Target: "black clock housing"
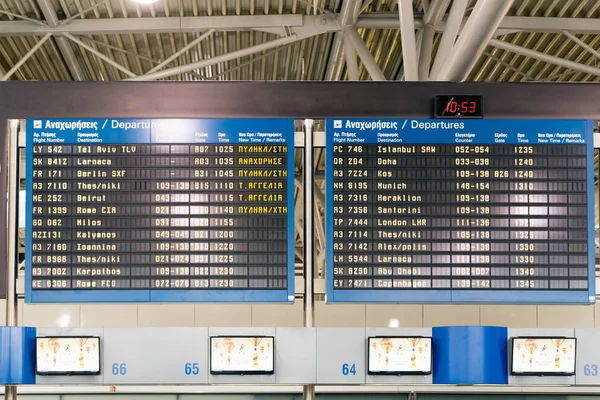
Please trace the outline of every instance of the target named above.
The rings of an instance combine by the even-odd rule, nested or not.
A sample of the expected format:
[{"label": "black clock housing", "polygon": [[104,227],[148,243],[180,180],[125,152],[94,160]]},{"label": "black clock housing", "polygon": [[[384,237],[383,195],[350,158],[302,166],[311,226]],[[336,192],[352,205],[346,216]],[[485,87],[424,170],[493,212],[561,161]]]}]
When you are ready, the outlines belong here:
[{"label": "black clock housing", "polygon": [[434,104],[434,118],[483,118],[483,97],[479,95],[439,95],[435,97]]}]

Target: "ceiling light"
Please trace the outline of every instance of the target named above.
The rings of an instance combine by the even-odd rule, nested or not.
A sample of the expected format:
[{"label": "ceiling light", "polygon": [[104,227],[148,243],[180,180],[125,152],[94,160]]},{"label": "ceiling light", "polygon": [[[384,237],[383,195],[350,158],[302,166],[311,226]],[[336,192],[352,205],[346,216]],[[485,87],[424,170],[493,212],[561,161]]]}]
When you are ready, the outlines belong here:
[{"label": "ceiling light", "polygon": [[57,320],[56,322],[59,327],[64,328],[69,327],[71,321],[70,316],[71,315],[66,314],[62,314]]},{"label": "ceiling light", "polygon": [[140,4],[151,4],[156,2],[159,0],[132,0],[132,2]]}]

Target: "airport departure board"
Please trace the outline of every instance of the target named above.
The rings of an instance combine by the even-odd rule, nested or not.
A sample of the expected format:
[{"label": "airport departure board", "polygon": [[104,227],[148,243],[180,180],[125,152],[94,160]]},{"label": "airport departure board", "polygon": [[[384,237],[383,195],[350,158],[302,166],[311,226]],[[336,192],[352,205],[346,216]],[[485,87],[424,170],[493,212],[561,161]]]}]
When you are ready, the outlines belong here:
[{"label": "airport departure board", "polygon": [[31,119],[27,122],[26,302],[183,302],[187,301],[290,302],[294,301],[294,178],[293,167],[294,135],[293,119],[83,119],[73,120]]},{"label": "airport departure board", "polygon": [[547,120],[504,120],[332,119],[327,121],[326,178],[327,226],[327,302],[404,302],[595,303],[594,256],[593,126],[591,121]]}]

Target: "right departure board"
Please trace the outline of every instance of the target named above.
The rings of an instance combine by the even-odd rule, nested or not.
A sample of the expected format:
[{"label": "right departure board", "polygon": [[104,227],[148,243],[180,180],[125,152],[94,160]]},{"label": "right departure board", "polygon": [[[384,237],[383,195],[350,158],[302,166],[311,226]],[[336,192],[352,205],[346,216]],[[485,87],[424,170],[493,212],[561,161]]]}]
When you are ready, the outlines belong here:
[{"label": "right departure board", "polygon": [[573,120],[504,120],[332,119],[327,121],[326,191],[327,213],[327,302],[402,302],[561,303],[595,303],[594,254],[593,126],[591,121]]}]

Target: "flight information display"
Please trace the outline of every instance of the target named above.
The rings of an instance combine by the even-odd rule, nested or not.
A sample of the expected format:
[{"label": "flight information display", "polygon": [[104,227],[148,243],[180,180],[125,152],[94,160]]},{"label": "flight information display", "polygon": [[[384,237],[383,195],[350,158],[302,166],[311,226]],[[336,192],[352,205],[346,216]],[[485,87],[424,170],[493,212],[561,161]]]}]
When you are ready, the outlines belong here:
[{"label": "flight information display", "polygon": [[595,303],[594,256],[593,126],[591,121],[571,120],[501,120],[333,119],[327,121],[326,190],[327,214],[327,302],[414,302]]},{"label": "flight information display", "polygon": [[290,302],[294,301],[294,127],[291,119],[86,119],[68,120],[48,119],[29,119],[27,123],[26,277],[26,302],[183,302],[187,301]]}]

